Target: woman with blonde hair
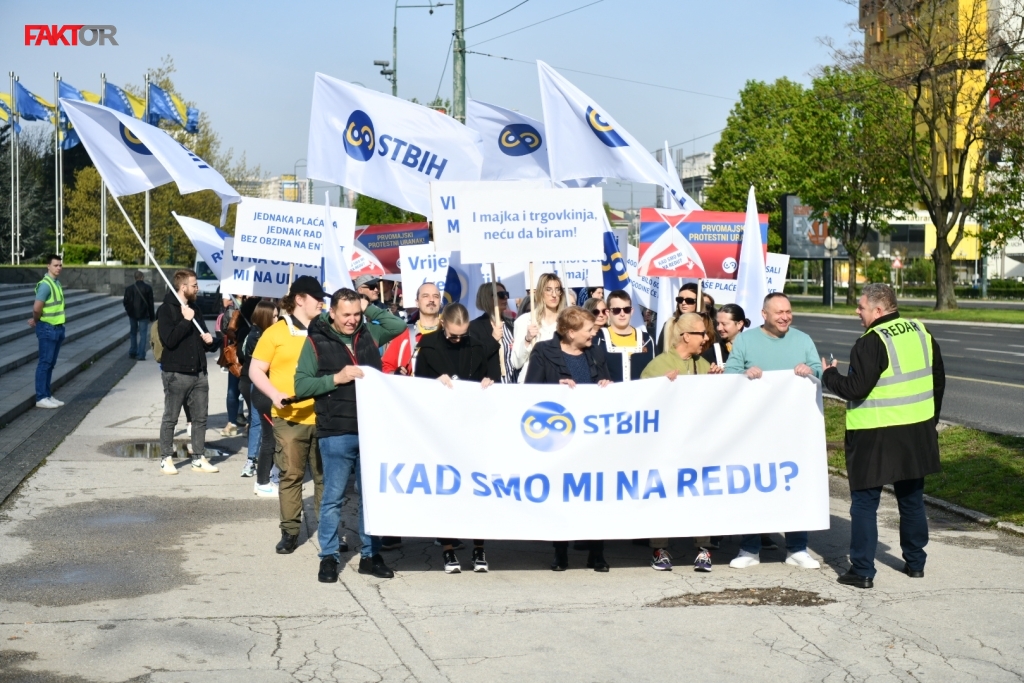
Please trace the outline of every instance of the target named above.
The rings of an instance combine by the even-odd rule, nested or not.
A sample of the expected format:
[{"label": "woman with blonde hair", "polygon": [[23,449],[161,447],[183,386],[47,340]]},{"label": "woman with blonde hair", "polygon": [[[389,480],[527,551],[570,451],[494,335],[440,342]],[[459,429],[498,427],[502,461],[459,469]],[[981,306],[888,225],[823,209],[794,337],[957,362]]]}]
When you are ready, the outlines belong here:
[{"label": "woman with blonde hair", "polygon": [[519,382],[524,383],[530,356],[537,343],[553,339],[556,330],[558,315],[568,307],[565,289],[559,277],[552,273],[544,273],[539,278],[531,299],[531,309],[529,314],[523,314],[517,317],[514,326],[514,340],[512,352],[513,367],[519,371]]}]

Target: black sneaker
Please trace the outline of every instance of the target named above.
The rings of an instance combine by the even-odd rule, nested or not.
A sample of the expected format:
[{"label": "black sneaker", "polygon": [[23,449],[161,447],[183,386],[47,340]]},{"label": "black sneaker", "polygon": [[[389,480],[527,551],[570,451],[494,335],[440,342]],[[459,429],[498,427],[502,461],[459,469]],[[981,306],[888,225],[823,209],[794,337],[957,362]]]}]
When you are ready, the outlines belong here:
[{"label": "black sneaker", "polygon": [[602,553],[595,553],[591,552],[587,561],[587,567],[592,569],[597,572],[608,572],[610,568],[608,564],[604,558]]},{"label": "black sneaker", "polygon": [[290,554],[297,548],[298,542],[298,534],[293,535],[286,532],[282,531],[281,539],[276,546],[276,552],[279,554]]},{"label": "black sneaker", "polygon": [[338,561],[333,557],[329,557],[321,559],[318,575],[318,581],[322,583],[333,583],[338,581]]},{"label": "black sneaker", "polygon": [[402,537],[390,537],[384,536],[382,539],[381,551],[387,551],[394,550],[402,547]]},{"label": "black sneaker", "polygon": [[381,555],[376,554],[369,558],[365,557],[361,557],[358,570],[359,574],[367,574],[375,576],[379,578],[394,578],[394,571],[386,566]]},{"label": "black sneaker", "polygon": [[489,566],[485,554],[484,548],[481,546],[476,546],[473,550],[472,558],[473,562],[473,571],[483,573],[489,571]]},{"label": "black sneaker", "polygon": [[454,551],[455,550],[447,550],[443,552],[444,564],[444,570],[446,574],[461,573],[461,565]]},{"label": "black sneaker", "polygon": [[847,573],[842,575],[837,578],[837,582],[841,584],[863,589],[869,589],[873,588],[873,579],[855,574],[851,568]]},{"label": "black sneaker", "polygon": [[568,555],[566,549],[556,549],[555,556],[550,568],[554,571],[566,571],[568,568]]}]

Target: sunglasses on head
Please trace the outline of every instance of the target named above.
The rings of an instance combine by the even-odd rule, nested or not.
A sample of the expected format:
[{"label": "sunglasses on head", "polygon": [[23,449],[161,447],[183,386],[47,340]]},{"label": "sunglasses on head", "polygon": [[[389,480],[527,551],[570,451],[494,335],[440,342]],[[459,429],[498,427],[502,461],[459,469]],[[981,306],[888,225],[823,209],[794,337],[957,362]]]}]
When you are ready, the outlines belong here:
[{"label": "sunglasses on head", "polygon": [[698,299],[687,297],[681,297],[677,296],[675,300],[678,305],[684,303],[688,305],[695,305]]},{"label": "sunglasses on head", "polygon": [[623,313],[628,314],[632,314],[633,306],[626,306],[624,307],[610,307],[608,310],[614,315],[618,315]]}]

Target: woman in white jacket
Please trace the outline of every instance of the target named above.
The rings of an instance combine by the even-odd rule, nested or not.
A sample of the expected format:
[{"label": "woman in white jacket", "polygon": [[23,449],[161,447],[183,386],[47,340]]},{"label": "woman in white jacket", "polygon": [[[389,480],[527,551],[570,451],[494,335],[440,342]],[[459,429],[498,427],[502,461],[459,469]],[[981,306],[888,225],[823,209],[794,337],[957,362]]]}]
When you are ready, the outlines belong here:
[{"label": "woman in white jacket", "polygon": [[514,342],[512,350],[512,363],[519,372],[519,384],[524,382],[530,354],[536,344],[553,338],[555,331],[558,314],[568,306],[566,293],[558,276],[550,273],[544,273],[539,278],[531,299],[531,311],[519,314],[514,325]]}]

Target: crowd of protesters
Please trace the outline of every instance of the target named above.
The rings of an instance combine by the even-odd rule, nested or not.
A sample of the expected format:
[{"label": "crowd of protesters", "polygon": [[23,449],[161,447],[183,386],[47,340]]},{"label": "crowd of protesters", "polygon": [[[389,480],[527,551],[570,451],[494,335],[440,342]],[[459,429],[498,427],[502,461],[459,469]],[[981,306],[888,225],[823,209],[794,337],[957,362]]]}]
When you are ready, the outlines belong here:
[{"label": "crowd of protesters", "polygon": [[[366,276],[329,295],[313,277],[298,277],[281,300],[252,298],[228,302],[216,328],[221,332],[219,364],[229,373],[225,436],[235,436],[248,425],[248,450],[241,476],[255,476],[254,494],[279,499],[281,537],[275,551],[286,555],[297,549],[302,512],[302,484],[308,470],[314,483],[314,510],[319,517],[320,582],[336,582],[347,540],[339,533],[342,507],[349,484],[360,480],[359,437],[355,383],[366,366],[385,373],[434,379],[451,388],[454,382],[581,385],[598,385],[691,375],[742,374],[755,381],[766,371],[789,370],[799,376],[822,378],[824,364],[809,336],[792,327],[793,313],[786,295],[769,293],[762,306],[763,326],[744,335],[751,323],[740,306],[730,303],[716,309],[714,300],[691,282],[679,288],[674,314],[657,330],[632,326],[634,304],[627,291],[592,288],[569,291],[556,274],[544,273],[514,313],[504,284],[483,284],[475,295],[476,319],[458,302],[446,305],[437,285],[425,282],[405,300],[398,285]],[[196,274],[183,269],[174,275],[175,293],[169,293],[155,315],[162,348],[160,361],[165,393],[161,471],[174,475],[172,433],[183,406],[190,423],[192,470],[218,472],[205,456],[208,387],[205,355],[216,347],[195,305]],[[908,576],[922,576],[927,528],[919,509],[920,479],[934,464],[916,465],[908,454],[907,481],[893,479],[902,502],[906,500]],[[387,579],[395,575],[380,553],[402,546],[402,538],[366,535],[361,509],[358,522],[360,572]],[[870,588],[877,535],[866,513],[858,516],[856,564],[842,583]],[[891,291],[871,290],[872,300],[863,299],[865,327],[899,318]],[[743,534],[732,568],[745,569],[759,564],[762,547],[775,547],[766,533]],[[785,533],[786,563],[806,570],[821,566],[807,551],[808,532]],[[650,566],[657,571],[673,570],[668,538],[634,539],[650,547]],[[721,537],[693,538],[695,572],[712,571],[711,551],[720,547]],[[602,538],[576,541],[574,548],[588,551],[587,568],[608,573]],[[455,551],[464,547],[460,539],[438,538],[445,573],[459,573],[463,569]],[[838,394],[864,400],[874,389],[860,380],[827,378]],[[930,338],[936,398],[928,421],[936,417],[944,382],[938,348]],[[471,563],[474,572],[489,571],[484,539],[474,539]],[[554,542],[553,571],[569,568],[569,541]],[[877,366],[895,351],[878,342],[863,361]],[[868,495],[854,496],[856,509],[873,512],[879,500],[873,487]],[[132,306],[126,293],[126,311],[141,322],[154,314]],[[877,439],[860,448],[880,448]]]}]

